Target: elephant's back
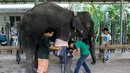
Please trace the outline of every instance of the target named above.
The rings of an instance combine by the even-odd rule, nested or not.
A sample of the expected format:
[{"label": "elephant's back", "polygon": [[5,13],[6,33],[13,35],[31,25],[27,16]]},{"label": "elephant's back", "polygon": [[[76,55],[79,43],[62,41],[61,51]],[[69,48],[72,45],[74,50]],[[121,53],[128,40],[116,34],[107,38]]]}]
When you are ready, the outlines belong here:
[{"label": "elephant's back", "polygon": [[69,25],[70,23],[71,18],[72,20],[73,14],[72,12],[57,5],[52,3],[43,3],[41,4],[40,4],[36,6],[26,13],[23,18],[21,26],[20,26],[23,31],[26,36],[30,36],[31,35],[36,36],[33,38],[39,38],[41,34],[42,35],[44,33],[45,29],[49,27],[53,27],[57,28],[63,26],[64,24]]},{"label": "elephant's back", "polygon": [[[56,26],[59,27],[58,24],[61,24],[65,22],[69,22],[72,18],[73,16],[73,12],[63,8],[53,3],[42,3],[38,5],[33,8],[24,15],[22,23],[23,21],[25,26],[25,24],[31,26],[35,26],[36,29],[37,26],[41,26],[39,27],[38,28],[42,27],[43,26],[45,27],[45,25],[43,25],[44,24],[50,24],[48,25],[53,27],[53,25],[54,23],[56,28]],[[41,24],[39,23],[42,23],[42,26]],[[57,21],[59,22],[56,22]],[[26,24],[27,23],[29,24]]]},{"label": "elephant's back", "polygon": [[[40,3],[42,4],[37,5],[31,9],[33,12],[35,11],[38,12],[44,11],[43,10],[45,11],[52,10],[54,11],[54,10],[59,12],[66,11],[70,11],[66,9],[61,7],[61,6],[58,5],[54,3],[50,3],[46,2],[44,3]],[[40,10],[41,10],[42,11],[40,11]]]}]

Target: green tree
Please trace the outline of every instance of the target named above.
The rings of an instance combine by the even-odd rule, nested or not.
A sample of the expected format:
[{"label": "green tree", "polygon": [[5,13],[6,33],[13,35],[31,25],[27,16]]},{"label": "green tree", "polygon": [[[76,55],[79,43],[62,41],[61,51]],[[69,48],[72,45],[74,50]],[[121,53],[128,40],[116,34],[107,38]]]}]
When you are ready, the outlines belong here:
[{"label": "green tree", "polygon": [[[110,29],[111,29],[110,24],[111,26],[111,20],[113,20],[117,21],[116,26],[117,24],[116,28],[116,32],[117,34],[116,35],[119,41],[120,37],[120,22],[119,24],[120,20],[120,4],[112,4],[106,5],[96,4],[90,3],[92,4],[87,5],[89,4],[72,4],[72,8],[73,7],[75,11],[88,11],[91,15],[95,24],[94,26],[94,30],[96,35],[95,34],[96,37],[95,42],[99,44],[100,40],[100,31],[101,33],[100,28],[100,21],[103,21],[101,20],[105,21],[106,26]],[[126,15],[129,13],[128,12],[128,8],[129,10],[130,8],[126,3],[124,6],[124,15],[125,19],[129,19],[126,17],[130,17]],[[130,31],[130,24],[129,22],[128,28]],[[108,14],[109,15],[106,14],[107,12]]]}]

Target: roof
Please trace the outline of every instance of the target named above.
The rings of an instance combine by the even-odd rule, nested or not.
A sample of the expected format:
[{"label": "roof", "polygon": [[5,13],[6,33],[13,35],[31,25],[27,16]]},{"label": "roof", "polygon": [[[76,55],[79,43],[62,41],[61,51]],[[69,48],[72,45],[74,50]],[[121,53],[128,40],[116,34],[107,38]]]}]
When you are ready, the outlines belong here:
[{"label": "roof", "polygon": [[[24,13],[30,9],[34,7],[34,4],[3,4],[1,5],[0,6],[0,13]],[[69,7],[69,4],[57,4],[60,6],[65,8]]]},{"label": "roof", "polygon": [[[118,2],[122,0],[120,0],[46,0],[49,2]],[[22,3],[30,2],[34,2],[36,0],[0,0],[0,3],[13,3],[24,2]],[[130,2],[130,0],[124,0],[122,1]],[[43,2],[45,0],[39,0],[39,2]]]}]

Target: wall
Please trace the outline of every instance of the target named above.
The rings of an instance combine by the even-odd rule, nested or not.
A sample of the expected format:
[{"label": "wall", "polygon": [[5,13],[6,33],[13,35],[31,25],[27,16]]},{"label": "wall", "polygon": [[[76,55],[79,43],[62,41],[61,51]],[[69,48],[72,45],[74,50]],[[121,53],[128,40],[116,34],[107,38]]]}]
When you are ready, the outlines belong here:
[{"label": "wall", "polygon": [[[20,13],[19,14],[17,13],[18,14],[13,13],[15,14],[10,13],[12,14],[6,13],[2,14],[0,14],[0,30],[1,32],[1,27],[5,27],[5,22],[9,22],[9,16],[19,16],[23,17],[24,14]],[[4,31],[5,33],[5,28]]]}]

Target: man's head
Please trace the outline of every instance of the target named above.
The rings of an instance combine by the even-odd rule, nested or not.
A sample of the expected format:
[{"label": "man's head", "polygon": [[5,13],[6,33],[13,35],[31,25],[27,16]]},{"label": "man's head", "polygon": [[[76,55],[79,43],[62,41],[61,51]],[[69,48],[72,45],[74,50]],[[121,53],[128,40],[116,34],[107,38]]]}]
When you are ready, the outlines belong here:
[{"label": "man's head", "polygon": [[104,34],[108,34],[108,28],[104,28],[103,31]]},{"label": "man's head", "polygon": [[48,37],[52,37],[54,33],[54,29],[50,27],[51,28],[49,28],[45,31],[45,35],[46,33]]},{"label": "man's head", "polygon": [[74,41],[73,40],[69,40],[68,45],[72,48],[74,48]]}]

